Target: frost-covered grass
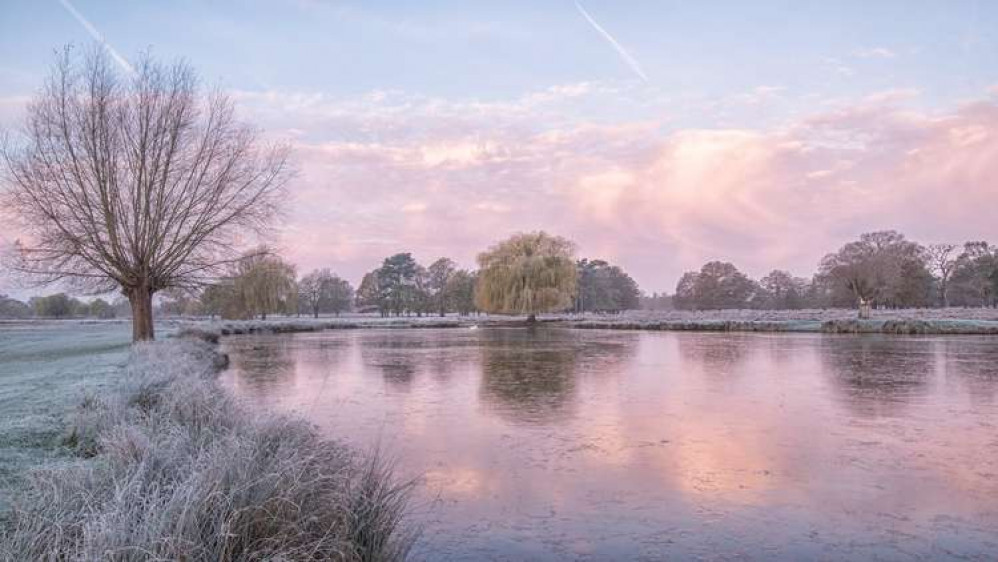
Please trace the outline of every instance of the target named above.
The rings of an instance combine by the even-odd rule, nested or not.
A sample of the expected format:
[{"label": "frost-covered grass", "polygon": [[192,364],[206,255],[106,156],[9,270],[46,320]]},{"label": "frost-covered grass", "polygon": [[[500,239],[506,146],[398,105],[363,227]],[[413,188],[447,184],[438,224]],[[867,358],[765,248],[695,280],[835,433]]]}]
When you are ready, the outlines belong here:
[{"label": "frost-covered grass", "polygon": [[474,325],[513,325],[523,323],[526,317],[492,316],[467,316],[449,315],[442,317],[435,315],[423,316],[383,317],[373,314],[352,314],[339,317],[272,317],[266,320],[210,320],[188,321],[182,325],[187,328],[218,335],[232,335],[256,333],[284,333],[307,332],[338,329],[391,328],[451,328],[468,327]]},{"label": "frost-covered grass", "polygon": [[23,475],[31,468],[42,464],[64,462],[71,458],[66,449],[60,446],[65,415],[85,394],[101,392],[118,381],[127,358],[131,335],[130,325],[108,323],[85,326],[75,321],[0,322],[0,519],[2,519],[11,495],[23,482]]},{"label": "frost-covered grass", "polygon": [[876,310],[870,320],[857,320],[857,311],[847,309],[771,310],[671,311],[652,312],[644,311],[632,311],[617,315],[586,315],[568,320],[569,325],[575,328],[689,331],[744,331],[854,333],[925,334],[998,334],[998,309],[968,308],[947,308],[943,309],[908,309]]},{"label": "frost-covered grass", "polygon": [[123,375],[106,392],[86,398],[70,418],[63,440],[76,459],[34,470],[0,532],[0,560],[304,560],[395,560],[404,559],[412,538],[401,522],[411,485],[395,481],[389,466],[375,456],[366,459],[338,444],[321,438],[313,427],[298,418],[252,413],[224,393],[214,381],[221,357],[210,344],[188,338],[134,346]]},{"label": "frost-covered grass", "polygon": [[[872,320],[856,321],[857,311],[848,309],[761,310],[681,311],[630,311],[619,314],[547,314],[539,316],[539,321],[573,328],[697,331],[829,332],[836,333],[957,334],[998,334],[998,308],[946,308],[942,309],[899,309],[874,311]],[[441,317],[436,316],[389,318],[372,315],[353,314],[348,316],[312,318],[278,317],[266,320],[232,321],[199,321],[186,323],[187,328],[218,336],[235,334],[308,332],[335,329],[392,328],[455,328],[475,326],[515,326],[524,324],[526,317],[488,315],[463,317],[452,315]]]}]

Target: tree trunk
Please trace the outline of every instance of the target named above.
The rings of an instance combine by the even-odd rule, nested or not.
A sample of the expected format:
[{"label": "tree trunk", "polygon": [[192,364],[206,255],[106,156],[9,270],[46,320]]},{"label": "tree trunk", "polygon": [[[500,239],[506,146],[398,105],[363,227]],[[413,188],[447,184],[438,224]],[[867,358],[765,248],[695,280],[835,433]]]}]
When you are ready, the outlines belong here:
[{"label": "tree trunk", "polygon": [[154,340],[154,327],[152,313],[152,292],[142,286],[128,291],[127,295],[131,306],[132,313],[133,335],[133,342],[147,341]]},{"label": "tree trunk", "polygon": [[858,315],[859,319],[869,319],[871,316],[871,306],[869,301],[865,299],[860,299],[859,306],[859,313]]}]

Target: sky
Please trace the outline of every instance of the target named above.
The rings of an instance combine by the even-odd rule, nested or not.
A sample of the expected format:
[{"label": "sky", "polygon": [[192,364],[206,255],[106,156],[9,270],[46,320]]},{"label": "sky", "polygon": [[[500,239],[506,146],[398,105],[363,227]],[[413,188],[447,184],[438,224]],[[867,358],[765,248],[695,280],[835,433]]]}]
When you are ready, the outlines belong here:
[{"label": "sky", "polygon": [[[326,266],[355,284],[387,255],[408,250],[424,264],[445,255],[470,268],[477,253],[514,232],[540,229],[575,240],[580,256],[608,259],[631,273],[645,291],[673,291],[679,275],[711,260],[724,259],[757,278],[776,267],[809,277],[824,254],[870,230],[896,228],[919,242],[998,241],[998,3],[989,1],[767,2],[510,1],[342,2],[320,0],[196,1],[0,0],[0,127],[16,127],[61,46],[102,41],[123,68],[143,50],[165,60],[185,58],[198,70],[206,87],[222,88],[235,100],[241,117],[259,127],[264,138],[290,141],[299,175],[290,185],[286,217],[273,243],[303,272]],[[7,220],[0,224],[0,245],[19,237]]]}]

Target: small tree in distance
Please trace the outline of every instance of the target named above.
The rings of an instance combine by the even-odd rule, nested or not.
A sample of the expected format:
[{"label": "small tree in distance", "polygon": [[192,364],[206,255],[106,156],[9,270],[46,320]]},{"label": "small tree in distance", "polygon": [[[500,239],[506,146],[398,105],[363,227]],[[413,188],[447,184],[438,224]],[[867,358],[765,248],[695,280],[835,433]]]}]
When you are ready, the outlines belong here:
[{"label": "small tree in distance", "polygon": [[529,323],[536,322],[536,313],[566,309],[571,305],[576,292],[578,274],[574,257],[574,244],[567,239],[541,232],[517,234],[478,255],[479,274],[475,297],[476,305],[483,311],[502,314],[527,314]]},{"label": "small tree in distance", "polygon": [[193,68],[182,62],[166,66],[146,56],[136,63],[134,73],[123,75],[101,48],[97,47],[81,59],[68,48],[58,57],[46,85],[28,107],[22,134],[0,149],[0,162],[5,169],[3,207],[12,211],[28,238],[17,242],[11,266],[41,283],[60,281],[93,294],[119,289],[131,303],[134,341],[153,339],[152,295],[167,288],[197,286],[232,261],[243,234],[265,230],[274,215],[289,173],[286,147],[261,145],[254,130],[236,120],[231,101],[221,93],[203,94]]}]

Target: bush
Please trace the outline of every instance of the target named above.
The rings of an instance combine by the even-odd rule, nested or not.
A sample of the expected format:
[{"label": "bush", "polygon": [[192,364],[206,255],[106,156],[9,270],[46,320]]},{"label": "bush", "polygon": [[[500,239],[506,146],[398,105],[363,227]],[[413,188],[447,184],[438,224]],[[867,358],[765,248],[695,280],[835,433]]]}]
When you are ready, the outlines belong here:
[{"label": "bush", "polygon": [[186,340],[136,345],[123,385],[111,396],[87,398],[70,422],[66,443],[81,457],[93,458],[33,473],[27,492],[18,500],[0,542],[0,560],[328,560],[404,560],[415,535],[402,524],[411,483],[397,483],[390,466],[376,455],[366,460],[336,442],[323,439],[313,427],[296,417],[251,414],[218,388],[214,381],[218,354],[209,343]]}]

